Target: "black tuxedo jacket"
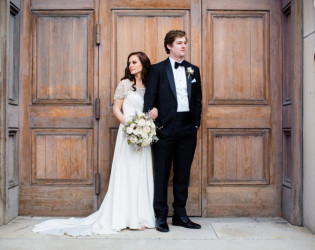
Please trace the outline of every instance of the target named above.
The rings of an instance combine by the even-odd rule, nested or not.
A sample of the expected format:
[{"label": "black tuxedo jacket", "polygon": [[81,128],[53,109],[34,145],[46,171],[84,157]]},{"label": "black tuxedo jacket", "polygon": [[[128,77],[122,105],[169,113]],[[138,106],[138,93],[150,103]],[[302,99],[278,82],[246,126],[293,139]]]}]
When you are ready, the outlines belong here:
[{"label": "black tuxedo jacket", "polygon": [[[158,109],[158,117],[155,122],[157,127],[159,127],[159,133],[166,135],[170,133],[175,116],[177,112],[177,99],[175,82],[169,57],[166,60],[151,66],[146,83],[146,91],[144,97],[144,106],[143,111],[147,112],[154,107]],[[201,80],[199,68],[197,66],[193,65],[186,61],[183,61],[185,68],[190,112],[194,121],[194,125],[200,127],[200,122],[202,107],[202,102]],[[190,67],[194,70],[193,74],[188,75],[186,70]]]}]

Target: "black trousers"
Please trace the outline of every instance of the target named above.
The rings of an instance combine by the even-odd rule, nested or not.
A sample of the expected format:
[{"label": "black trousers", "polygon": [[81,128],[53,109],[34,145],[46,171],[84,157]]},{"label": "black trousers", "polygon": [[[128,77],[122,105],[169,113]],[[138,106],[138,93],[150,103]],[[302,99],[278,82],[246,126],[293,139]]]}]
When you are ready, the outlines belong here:
[{"label": "black trousers", "polygon": [[187,117],[187,113],[177,113],[173,128],[170,134],[166,136],[160,136],[158,142],[153,144],[154,168],[155,173],[154,178],[154,209],[157,217],[167,217],[168,212],[167,197],[167,190],[171,166],[173,162],[173,170],[174,174],[173,181],[173,188],[174,200],[173,205],[174,213],[178,216],[186,216],[186,203],[188,196],[188,190],[191,166],[193,160],[196,144],[197,130],[192,122]]}]

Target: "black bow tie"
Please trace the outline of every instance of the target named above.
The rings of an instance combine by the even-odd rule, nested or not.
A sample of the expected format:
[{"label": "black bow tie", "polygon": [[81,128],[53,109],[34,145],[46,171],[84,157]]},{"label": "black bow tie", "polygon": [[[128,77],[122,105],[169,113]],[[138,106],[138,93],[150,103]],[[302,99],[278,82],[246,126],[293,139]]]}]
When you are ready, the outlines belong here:
[{"label": "black bow tie", "polygon": [[175,68],[176,70],[179,66],[183,66],[184,68],[184,61],[180,62],[182,63],[175,62]]}]

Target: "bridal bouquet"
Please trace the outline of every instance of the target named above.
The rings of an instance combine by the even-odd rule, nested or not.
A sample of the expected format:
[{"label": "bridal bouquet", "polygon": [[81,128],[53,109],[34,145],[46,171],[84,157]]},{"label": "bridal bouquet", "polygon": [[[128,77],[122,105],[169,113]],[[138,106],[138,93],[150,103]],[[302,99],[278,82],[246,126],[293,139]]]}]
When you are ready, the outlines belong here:
[{"label": "bridal bouquet", "polygon": [[125,137],[126,135],[128,144],[134,146],[137,151],[140,151],[142,147],[148,146],[149,145],[154,142],[158,141],[158,137],[156,135],[156,127],[153,121],[148,115],[141,112],[139,112],[129,118],[123,128],[124,135]]}]

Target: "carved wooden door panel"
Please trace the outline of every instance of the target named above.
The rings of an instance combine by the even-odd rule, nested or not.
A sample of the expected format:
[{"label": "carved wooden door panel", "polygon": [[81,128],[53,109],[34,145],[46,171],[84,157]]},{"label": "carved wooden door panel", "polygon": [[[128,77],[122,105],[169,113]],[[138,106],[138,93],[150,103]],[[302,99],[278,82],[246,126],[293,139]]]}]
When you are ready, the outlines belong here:
[{"label": "carved wooden door panel", "polygon": [[203,216],[280,216],[281,150],[281,63],[280,23],[281,19],[280,6],[281,1],[273,1],[269,0],[253,1],[249,0],[239,1],[224,0],[220,1],[205,0],[202,7],[203,41],[203,126],[202,136],[203,154]]},{"label": "carved wooden door panel", "polygon": [[[118,126],[118,123],[112,113],[112,108],[114,91],[117,85],[124,73],[124,68],[126,67],[127,57],[132,51],[143,51],[148,55],[152,63],[156,63],[168,57],[164,49],[164,37],[169,30],[176,29],[184,29],[187,33],[189,42],[187,60],[201,67],[201,26],[200,19],[201,1],[157,1],[153,0],[139,1],[115,0],[109,1],[102,0],[100,6],[101,39],[100,52],[100,90],[101,104],[100,137],[103,142],[100,145],[100,160],[102,168],[100,171],[101,177],[101,197],[103,198],[106,193]],[[189,215],[201,215],[201,151],[200,134],[198,146],[193,164],[189,190],[189,197],[187,207]],[[172,178],[170,178],[169,195],[169,205],[171,209],[172,197]]]},{"label": "carved wooden door panel", "polygon": [[20,99],[23,104],[20,117],[21,131],[23,135],[20,142],[20,185],[19,214],[24,215],[34,214],[41,215],[81,216],[89,214],[97,209],[97,197],[95,193],[95,182],[94,177],[97,172],[97,121],[95,117],[94,106],[95,100],[98,96],[98,49],[95,43],[95,24],[98,18],[97,1],[65,1],[25,0],[22,7],[21,60],[21,89]]}]

